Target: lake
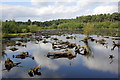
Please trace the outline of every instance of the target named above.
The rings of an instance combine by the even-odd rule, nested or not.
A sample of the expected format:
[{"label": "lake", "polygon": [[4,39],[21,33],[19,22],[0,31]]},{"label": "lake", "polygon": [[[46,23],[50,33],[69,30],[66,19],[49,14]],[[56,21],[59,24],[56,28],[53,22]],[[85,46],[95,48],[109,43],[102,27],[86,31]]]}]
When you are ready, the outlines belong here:
[{"label": "lake", "polygon": [[[83,41],[82,41],[86,36],[83,34],[66,34],[62,35],[52,35],[48,36],[44,35],[34,35],[19,37],[11,38],[8,40],[4,41],[3,47],[4,53],[2,59],[2,77],[5,78],[118,78],[118,47],[115,47],[113,50],[113,38],[117,38],[119,37],[105,36],[90,35],[94,40],[92,41],[90,40],[89,39],[87,44]],[[56,44],[62,41],[67,41],[71,43],[75,43],[76,45],[85,46],[89,49],[89,53],[84,55],[83,52],[83,51],[80,47],[81,53],[76,53],[76,56],[71,58],[67,57],[69,56],[64,56],[64,57],[60,55],[59,57],[53,56],[49,57],[47,56],[49,52],[62,52],[66,51],[66,48],[58,48],[58,47],[53,49],[53,43],[56,43],[55,46],[60,46],[60,44]],[[19,66],[14,67],[9,70],[6,70],[4,63],[6,59],[6,58],[10,58],[13,62],[22,62],[18,65],[21,65]],[[39,69],[38,70],[39,74],[38,74],[31,76],[27,72],[35,67],[40,66],[41,64],[41,68]],[[14,57],[19,54],[21,53],[19,52],[27,52],[33,57],[18,58]],[[105,40],[105,44],[101,44],[98,42],[96,42],[96,40],[100,40],[103,39]],[[69,48],[75,55],[75,47],[71,48]],[[12,51],[11,48],[16,48],[19,50]],[[17,44],[17,45],[14,44],[18,43],[25,44],[21,46]],[[118,40],[114,40],[116,44],[117,42],[118,44]],[[75,38],[66,38],[69,37],[72,36]],[[110,58],[110,55],[113,55],[113,58]],[[21,41],[21,39],[27,40],[25,41]],[[11,42],[15,45],[10,44]]]}]

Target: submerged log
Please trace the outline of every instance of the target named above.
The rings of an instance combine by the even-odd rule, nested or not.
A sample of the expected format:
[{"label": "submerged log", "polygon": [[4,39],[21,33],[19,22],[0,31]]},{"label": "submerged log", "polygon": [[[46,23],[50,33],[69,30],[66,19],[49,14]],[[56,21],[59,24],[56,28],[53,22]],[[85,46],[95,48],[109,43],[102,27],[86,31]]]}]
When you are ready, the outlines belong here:
[{"label": "submerged log", "polygon": [[58,43],[63,44],[69,45],[67,44],[71,43],[68,41],[62,41]]},{"label": "submerged log", "polygon": [[6,59],[4,65],[5,63],[5,67],[9,66],[12,67],[14,66],[12,59],[11,61],[10,58],[8,58]]},{"label": "submerged log", "polygon": [[9,59],[11,58],[7,58],[5,61],[4,65],[5,65],[6,70],[8,70],[8,71],[12,69],[10,68],[17,67],[22,67],[17,64],[20,64],[22,62],[15,63],[11,60]]},{"label": "submerged log", "polygon": [[12,48],[9,50],[15,51],[19,49],[16,48]]},{"label": "submerged log", "polygon": [[101,44],[102,44],[106,42],[106,40],[102,39],[100,40],[96,40],[96,44],[97,42]]},{"label": "submerged log", "polygon": [[15,46],[15,41],[8,41],[6,42],[6,41],[2,43],[8,46]]},{"label": "submerged log", "polygon": [[49,42],[49,41],[44,40],[43,43],[45,43],[45,44]]},{"label": "submerged log", "polygon": [[96,40],[92,38],[94,37],[91,37],[87,36],[86,38],[85,36],[83,40],[80,40],[84,42],[84,43],[88,43],[88,40],[94,41]]},{"label": "submerged log", "polygon": [[55,46],[55,45],[51,47],[54,49],[58,49],[58,50],[62,49],[66,49],[67,48],[63,45]]},{"label": "submerged log", "polygon": [[80,47],[83,48],[84,52],[84,54],[90,53],[90,51],[87,45],[82,46]]},{"label": "submerged log", "polygon": [[41,72],[37,71],[42,68],[40,67],[42,66],[38,66],[36,67],[35,67],[32,69],[28,71],[29,76],[33,77],[35,75],[41,75]]},{"label": "submerged log", "polygon": [[113,41],[113,45],[118,46],[119,48],[120,44],[120,43],[115,43],[115,41]]},{"label": "submerged log", "polygon": [[17,55],[13,55],[13,59],[15,56],[15,58],[19,58],[24,59],[27,57],[32,57],[30,58],[34,59],[34,56],[33,58],[31,54],[30,56],[28,52],[19,52],[21,53]]},{"label": "submerged log", "polygon": [[76,45],[75,50],[76,55],[78,52],[80,55],[80,50],[81,46],[80,45]]},{"label": "submerged log", "polygon": [[17,43],[16,44],[16,45],[21,46],[23,44],[19,42]]},{"label": "submerged log", "polygon": [[74,43],[69,43],[68,46],[68,48],[72,48],[76,47],[76,44]]},{"label": "submerged log", "polygon": [[16,45],[26,47],[26,45],[19,42],[17,43],[16,44]]},{"label": "submerged log", "polygon": [[114,50],[116,46],[117,47],[119,48],[120,47],[120,43],[115,43],[115,41],[113,41],[113,48],[110,50]]},{"label": "submerged log", "polygon": [[109,56],[109,59],[113,59],[114,57],[111,53]]},{"label": "submerged log", "polygon": [[67,51],[59,52],[48,52],[47,57],[53,56],[54,58],[58,58],[67,57],[65,58],[72,59],[73,57],[77,57],[76,56],[73,52],[72,50],[68,49],[65,50]]},{"label": "submerged log", "polygon": [[50,39],[54,40],[58,40],[58,38],[54,37],[56,38],[53,37]]},{"label": "submerged log", "polygon": [[21,46],[26,47],[26,44],[22,44]]},{"label": "submerged log", "polygon": [[76,37],[74,36],[67,36],[66,39],[76,39]]}]

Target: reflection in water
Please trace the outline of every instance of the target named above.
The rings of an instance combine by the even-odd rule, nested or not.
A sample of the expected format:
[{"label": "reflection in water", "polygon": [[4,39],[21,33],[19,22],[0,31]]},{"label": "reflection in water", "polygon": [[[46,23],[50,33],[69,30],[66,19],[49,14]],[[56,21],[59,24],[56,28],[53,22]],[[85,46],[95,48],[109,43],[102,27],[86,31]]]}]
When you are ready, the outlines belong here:
[{"label": "reflection in water", "polygon": [[19,50],[16,48],[14,47],[9,50],[14,51]]},{"label": "reflection in water", "polygon": [[[85,64],[88,68],[93,69],[105,71],[107,71],[118,74],[118,55],[117,57],[118,53],[117,50],[114,54],[115,58],[114,56],[114,61],[115,62],[112,62],[113,58],[112,60],[109,60],[109,56],[105,56],[110,54],[107,53],[110,52],[106,49],[102,50],[104,49],[102,48],[98,45],[94,44],[92,44],[92,46],[94,49],[94,53],[97,53],[95,54],[94,54],[94,58],[90,58],[89,60],[85,58],[83,58],[84,62],[84,66]],[[111,64],[110,65],[111,62],[113,63]]]},{"label": "reflection in water", "polygon": [[28,52],[20,52],[20,54],[14,56],[13,54],[13,58],[16,57],[14,58],[18,58],[25,59],[27,57],[29,57],[33,59],[34,61],[34,58],[31,54],[30,56]]},{"label": "reflection in water", "polygon": [[42,73],[37,70],[41,68],[41,66],[37,66],[39,67],[36,67],[28,71],[29,76],[32,77],[36,75],[42,75],[40,74]]},{"label": "reflection in water", "polygon": [[84,50],[84,53],[80,53],[83,55],[87,57],[87,58],[92,57],[94,56],[92,55],[93,53],[89,45],[88,39],[85,43],[84,41],[85,45],[81,47],[84,48],[81,50]]},{"label": "reflection in water", "polygon": [[5,51],[2,50],[2,56],[4,59],[4,57],[8,55],[6,54]]},{"label": "reflection in water", "polygon": [[112,54],[111,53],[109,56],[110,61],[110,65],[113,61],[114,56]]},{"label": "reflection in water", "polygon": [[28,73],[30,77],[34,77],[35,75],[39,75],[40,77],[41,73],[41,72],[36,71],[36,72],[29,71]]},{"label": "reflection in water", "polygon": [[72,59],[76,57],[76,56],[73,52],[72,50],[68,49],[64,50],[66,51],[58,52],[48,52],[47,57],[49,58],[56,59],[61,58],[65,58]]},{"label": "reflection in water", "polygon": [[[32,48],[33,50],[33,55],[35,58],[36,63],[39,65],[41,65],[49,69],[55,70],[58,69],[59,66],[54,63],[51,59],[47,59],[46,56],[47,52],[50,50],[52,50],[52,45],[48,43],[46,44],[42,43],[38,43],[40,44],[35,46],[37,47]],[[32,45],[28,46],[30,47],[34,46]],[[35,50],[35,51],[34,52],[34,50]]]},{"label": "reflection in water", "polygon": [[102,39],[100,40],[96,40],[96,43],[98,43],[104,46],[104,47],[108,48],[108,43],[106,43],[106,40]]},{"label": "reflection in water", "polygon": [[[21,62],[21,65],[25,66],[19,69],[18,68],[14,68],[14,70],[11,70],[8,72],[3,71],[3,77],[5,77],[10,78],[8,77],[27,78],[31,77],[40,78],[50,78],[55,77],[59,78],[78,77],[78,78],[85,77],[96,77],[93,75],[97,75],[97,77],[116,77],[118,73],[118,53],[116,47],[112,52],[110,48],[114,46],[111,43],[111,37],[108,39],[104,38],[108,44],[108,48],[106,48],[102,45],[96,43],[95,41],[96,39],[101,39],[104,37],[98,37],[94,35],[92,36],[95,40],[92,40],[93,41],[88,40],[88,43],[78,42],[85,37],[84,35],[76,34],[75,34],[71,36],[76,36],[76,39],[65,39],[67,38],[65,37],[70,35],[62,36],[57,36],[55,35],[50,37],[56,37],[57,40],[52,40],[49,38],[45,40],[49,42],[45,44],[43,42],[44,38],[41,40],[37,41],[37,44],[35,44],[35,41],[31,41],[26,43],[27,47],[17,46],[15,47],[19,49],[18,50],[13,52],[13,51],[8,50],[12,47],[6,47],[6,50],[4,50],[7,55],[3,59],[3,61],[8,57],[14,61],[19,62]],[[51,59],[47,57],[48,52],[62,52],[62,50],[65,51],[64,49],[55,51],[52,47],[53,47],[52,43],[59,40],[63,40],[61,41],[66,42],[74,43],[78,46],[79,44],[79,47],[74,46],[74,47],[69,49],[74,52],[74,54],[77,49],[79,50],[78,52],[80,53],[75,54],[75,57],[69,60],[69,56],[67,55],[63,55],[59,54],[55,55],[54,56],[55,59]],[[36,65],[37,67],[38,65],[42,65],[42,69],[39,71],[37,68],[36,71],[33,70]],[[28,55],[30,55],[34,56],[34,60],[28,58]],[[21,52],[25,53],[26,52],[31,53],[29,54],[23,55],[25,54],[17,54]],[[111,59],[110,54],[114,54],[114,58],[112,58]],[[18,74],[19,71],[22,74]],[[15,58],[11,57],[14,55]],[[99,74],[95,74],[98,72],[99,72]],[[34,76],[36,75],[41,75],[39,76]],[[78,75],[81,74],[83,75]],[[33,69],[31,69],[32,67]],[[24,58],[26,59],[23,59]]]},{"label": "reflection in water", "polygon": [[[78,47],[77,45],[75,49],[76,55],[77,53],[82,55],[88,58],[90,57],[94,57],[93,53],[90,46],[89,45],[89,40],[88,42],[89,38],[87,39],[88,38],[84,38],[84,40],[81,40],[85,43],[84,44],[83,46],[78,45]],[[91,39],[91,38],[90,37],[90,39]],[[93,40],[92,41],[93,43]]]},{"label": "reflection in water", "polygon": [[114,50],[116,46],[117,47],[119,48],[120,47],[120,43],[115,43],[115,41],[113,41],[113,48],[110,50]]},{"label": "reflection in water", "polygon": [[22,62],[17,63],[13,63],[12,59],[11,61],[10,58],[8,58],[5,60],[5,64],[4,64],[6,69],[3,69],[9,71],[14,67],[22,67],[17,64],[20,64]]}]

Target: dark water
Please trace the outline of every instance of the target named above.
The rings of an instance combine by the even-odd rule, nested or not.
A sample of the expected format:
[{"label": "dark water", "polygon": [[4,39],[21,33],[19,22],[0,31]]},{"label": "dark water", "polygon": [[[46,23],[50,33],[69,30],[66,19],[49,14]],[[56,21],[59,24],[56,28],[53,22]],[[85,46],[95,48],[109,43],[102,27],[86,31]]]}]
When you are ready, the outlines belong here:
[{"label": "dark water", "polygon": [[[90,35],[95,39],[105,39],[107,44],[107,47],[106,45],[102,45],[98,43],[90,41],[88,41],[88,45],[91,50],[91,51],[90,55],[86,56],[79,54],[74,58],[72,59],[64,58],[60,58],[52,59],[47,57],[47,53],[49,52],[53,52],[52,46],[51,42],[55,42],[56,41],[49,39],[51,38],[45,39],[50,43],[46,43],[46,44],[41,41],[38,42],[38,41],[33,40],[26,43],[23,43],[27,45],[26,47],[19,46],[15,46],[17,48],[19,49],[15,51],[11,51],[10,48],[14,47],[14,46],[11,46],[5,47],[6,49],[4,50],[6,54],[2,59],[2,69],[5,69],[4,62],[6,58],[9,58],[15,62],[21,62],[21,64],[19,64],[23,67],[13,67],[10,71],[4,70],[2,72],[2,77],[5,78],[29,78],[31,77],[27,74],[30,69],[40,65],[43,66],[39,70],[41,73],[41,75],[36,75],[30,78],[34,78],[72,78],[117,78],[118,76],[118,47],[115,47],[114,50],[110,50],[113,48],[112,38],[114,37],[105,38],[101,36],[97,37],[96,35]],[[65,37],[69,35],[63,36],[62,34],[61,36],[53,35],[50,37],[56,37],[60,40],[67,41],[69,41],[78,45],[85,45],[85,43],[81,41],[85,36],[86,35],[76,34],[72,34],[72,36],[76,36],[76,39],[65,39],[67,38]],[[17,58],[13,58],[13,55],[21,54],[19,53],[24,51],[28,51],[30,55],[34,56],[34,61],[32,58],[28,57],[24,59]],[[114,56],[114,58],[113,59],[109,59],[109,54],[113,54]],[[21,38],[13,38],[10,40],[16,40]],[[74,47],[70,50],[74,51]],[[119,40],[115,40],[116,44],[118,41]],[[59,51],[61,50],[56,50]],[[69,36],[71,36],[70,34]]]}]

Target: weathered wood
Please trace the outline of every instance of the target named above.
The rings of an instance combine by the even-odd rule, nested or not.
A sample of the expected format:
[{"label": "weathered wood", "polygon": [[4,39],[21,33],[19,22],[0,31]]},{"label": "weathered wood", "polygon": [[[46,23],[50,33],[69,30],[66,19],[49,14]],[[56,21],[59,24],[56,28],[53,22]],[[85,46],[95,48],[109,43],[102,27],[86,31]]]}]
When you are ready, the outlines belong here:
[{"label": "weathered wood", "polygon": [[17,67],[22,67],[19,65],[17,65],[21,63],[22,62],[15,63],[14,64],[12,60],[9,59],[11,58],[7,58],[5,61],[4,65],[5,65],[6,70],[8,70],[8,71],[12,69],[10,68]]},{"label": "weathered wood", "polygon": [[30,58],[34,59],[34,56],[33,58],[31,54],[30,56],[28,52],[19,52],[21,53],[17,55],[13,55],[13,59],[15,56],[15,58],[19,58],[24,59],[27,57],[32,57]]},{"label": "weathered wood", "polygon": [[115,43],[115,41],[113,41],[113,45],[114,45],[112,49],[110,50],[114,50],[116,46],[117,47],[119,48],[120,47],[120,43]]},{"label": "weathered wood", "polygon": [[50,56],[66,56],[64,55],[74,57],[76,56],[73,52],[72,50],[68,49],[66,51],[62,52],[48,52],[47,56],[49,57]]},{"label": "weathered wood", "polygon": [[18,50],[18,48],[11,48],[10,50],[14,51]]},{"label": "weathered wood", "polygon": [[37,70],[41,68],[41,66],[36,66],[38,67],[35,67],[32,69],[28,71],[29,76],[33,77],[35,75],[42,75],[40,74],[42,73]]},{"label": "weathered wood", "polygon": [[76,39],[76,36],[67,36],[66,39]]},{"label": "weathered wood", "polygon": [[73,48],[77,45],[74,43],[69,43],[68,46],[68,48]]},{"label": "weathered wood", "polygon": [[98,42],[101,44],[105,43],[107,41],[103,39],[100,40],[96,40],[96,44]]},{"label": "weathered wood", "polygon": [[115,41],[113,41],[113,45],[118,46],[119,48],[120,44],[120,43],[115,43]]}]

